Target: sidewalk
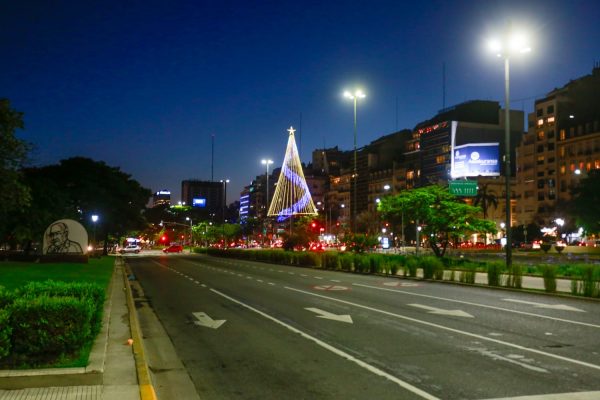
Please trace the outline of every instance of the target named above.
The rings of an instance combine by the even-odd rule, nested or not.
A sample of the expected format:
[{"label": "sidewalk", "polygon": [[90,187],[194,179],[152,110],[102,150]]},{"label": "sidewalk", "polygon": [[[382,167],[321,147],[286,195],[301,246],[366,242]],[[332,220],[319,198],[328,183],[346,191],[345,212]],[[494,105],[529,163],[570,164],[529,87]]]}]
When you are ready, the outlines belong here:
[{"label": "sidewalk", "polygon": [[[138,376],[140,365],[139,353],[143,353],[140,343],[135,343],[135,348],[127,344],[128,338],[139,336],[136,325],[130,330],[130,316],[128,308],[128,291],[124,284],[125,271],[122,260],[117,258],[115,264],[115,271],[111,282],[109,298],[105,305],[103,327],[94,344],[87,367],[81,368],[0,371],[0,391],[0,400],[38,400],[42,399],[65,400],[135,400],[156,398],[144,395],[147,384],[138,385]],[[134,349],[138,357],[137,364]]]}]

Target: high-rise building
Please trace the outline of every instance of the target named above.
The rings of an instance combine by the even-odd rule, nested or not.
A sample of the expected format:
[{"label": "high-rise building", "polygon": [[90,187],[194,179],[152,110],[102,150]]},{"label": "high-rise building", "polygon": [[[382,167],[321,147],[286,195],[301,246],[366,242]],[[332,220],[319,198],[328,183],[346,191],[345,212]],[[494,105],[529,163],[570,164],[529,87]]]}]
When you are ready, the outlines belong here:
[{"label": "high-rise building", "polygon": [[153,207],[155,207],[165,205],[170,205],[171,199],[171,192],[167,190],[163,189],[154,193],[153,198]]},{"label": "high-rise building", "polygon": [[552,90],[543,98],[535,101],[534,111],[528,115],[528,130],[523,136],[516,156],[518,204],[516,211],[519,226],[535,223],[541,226],[550,226],[556,218],[566,218],[567,204],[571,198],[571,191],[585,174],[592,169],[600,169],[600,65],[596,65],[591,74],[571,81],[562,87]]},{"label": "high-rise building", "polygon": [[209,214],[214,214],[217,216],[223,212],[223,207],[225,207],[224,194],[224,184],[221,182],[194,180],[184,180],[182,183],[182,193],[181,197],[183,202],[187,205],[204,210]]}]

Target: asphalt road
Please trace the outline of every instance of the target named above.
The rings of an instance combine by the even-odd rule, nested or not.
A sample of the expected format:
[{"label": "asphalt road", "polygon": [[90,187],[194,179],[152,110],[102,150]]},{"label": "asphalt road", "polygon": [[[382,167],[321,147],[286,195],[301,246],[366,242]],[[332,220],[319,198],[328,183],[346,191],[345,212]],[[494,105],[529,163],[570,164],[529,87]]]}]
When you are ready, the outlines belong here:
[{"label": "asphalt road", "polygon": [[152,257],[125,257],[151,305],[165,328],[202,399],[483,399],[541,395],[540,399],[600,399],[600,303],[590,301],[465,286],[362,275],[194,255],[167,255]]}]

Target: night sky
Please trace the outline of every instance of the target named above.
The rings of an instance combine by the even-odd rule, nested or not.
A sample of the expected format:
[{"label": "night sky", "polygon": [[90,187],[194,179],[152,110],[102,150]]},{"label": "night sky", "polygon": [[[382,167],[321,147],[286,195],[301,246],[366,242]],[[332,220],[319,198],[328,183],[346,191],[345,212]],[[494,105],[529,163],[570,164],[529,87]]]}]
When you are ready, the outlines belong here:
[{"label": "night sky", "polygon": [[505,28],[510,19],[514,27],[526,27],[531,37],[532,53],[511,60],[511,106],[530,113],[535,99],[591,71],[594,63],[600,61],[600,4],[599,0],[487,1],[217,1],[4,1],[0,7],[0,96],[10,99],[14,108],[25,113],[26,129],[17,135],[35,145],[30,164],[47,165],[72,156],[85,156],[117,166],[151,190],[171,189],[174,202],[180,199],[181,180],[192,178],[211,180],[211,135],[215,135],[214,180],[229,178],[228,201],[236,200],[242,187],[265,170],[260,158],[273,158],[276,168],[282,164],[290,124],[294,126],[302,161],[310,161],[312,149],[337,146],[348,151],[353,145],[353,104],[342,97],[343,89],[360,86],[368,96],[358,105],[358,146],[400,129],[409,128],[435,115],[444,105],[443,64],[446,71],[445,106],[475,99],[503,101],[503,61],[485,50],[486,39]]}]

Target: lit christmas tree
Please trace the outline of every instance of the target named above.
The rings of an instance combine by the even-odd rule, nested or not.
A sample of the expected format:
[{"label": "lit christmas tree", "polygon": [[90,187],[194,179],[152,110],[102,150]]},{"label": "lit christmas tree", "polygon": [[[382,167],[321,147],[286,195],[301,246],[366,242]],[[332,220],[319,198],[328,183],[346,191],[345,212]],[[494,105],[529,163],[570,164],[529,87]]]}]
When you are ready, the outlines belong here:
[{"label": "lit christmas tree", "polygon": [[294,215],[316,215],[318,214],[310,193],[304,176],[295,141],[294,134],[295,130],[290,126],[288,141],[285,156],[273,198],[269,207],[268,216],[278,216],[277,220],[281,222]]}]

